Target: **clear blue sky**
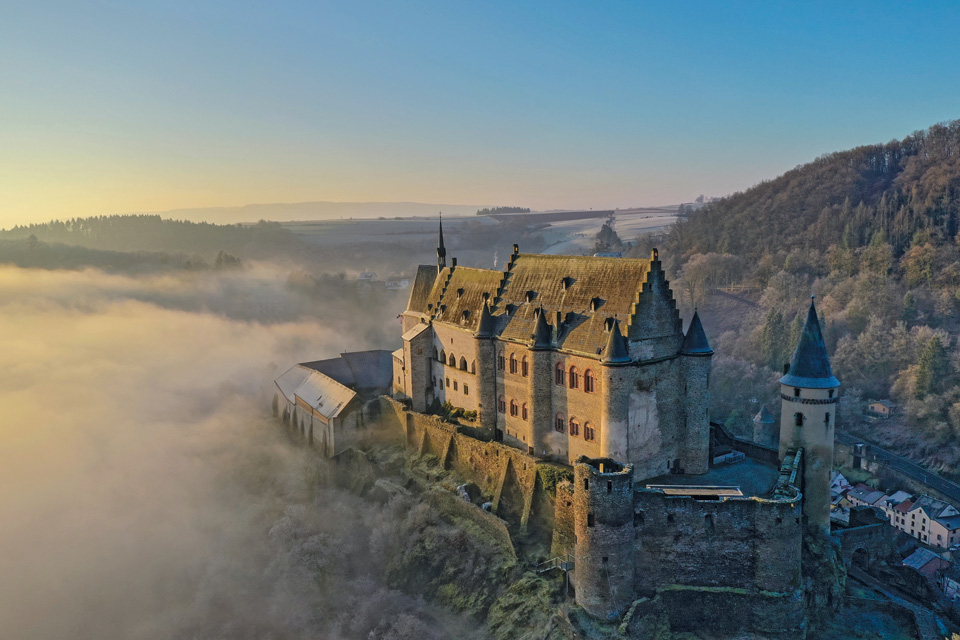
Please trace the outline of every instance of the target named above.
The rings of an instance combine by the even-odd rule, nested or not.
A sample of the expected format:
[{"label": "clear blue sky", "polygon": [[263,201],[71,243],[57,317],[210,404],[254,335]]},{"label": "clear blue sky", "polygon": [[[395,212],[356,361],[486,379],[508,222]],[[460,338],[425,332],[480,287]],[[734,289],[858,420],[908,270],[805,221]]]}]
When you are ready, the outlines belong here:
[{"label": "clear blue sky", "polygon": [[53,217],[181,207],[317,200],[519,204],[538,208],[666,204],[740,190],[826,152],[891,139],[960,115],[960,3],[846,2],[363,2],[6,2],[0,2],[0,226]]}]

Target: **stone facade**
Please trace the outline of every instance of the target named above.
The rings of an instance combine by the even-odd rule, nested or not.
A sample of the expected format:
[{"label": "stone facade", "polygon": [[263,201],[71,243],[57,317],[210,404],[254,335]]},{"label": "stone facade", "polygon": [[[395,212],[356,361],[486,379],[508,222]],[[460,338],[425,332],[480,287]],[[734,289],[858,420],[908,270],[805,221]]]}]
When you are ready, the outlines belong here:
[{"label": "stone facade", "polygon": [[[638,480],[669,472],[704,473],[708,466],[709,430],[709,376],[712,351],[682,353],[685,339],[675,301],[655,250],[649,260],[556,256],[522,255],[516,246],[504,272],[455,266],[420,267],[403,320],[405,345],[398,354],[396,391],[410,397],[416,411],[444,402],[479,414],[479,421],[491,438],[539,457],[572,464],[579,456],[606,457],[630,463]],[[623,357],[614,362],[607,355],[623,350]]]}]

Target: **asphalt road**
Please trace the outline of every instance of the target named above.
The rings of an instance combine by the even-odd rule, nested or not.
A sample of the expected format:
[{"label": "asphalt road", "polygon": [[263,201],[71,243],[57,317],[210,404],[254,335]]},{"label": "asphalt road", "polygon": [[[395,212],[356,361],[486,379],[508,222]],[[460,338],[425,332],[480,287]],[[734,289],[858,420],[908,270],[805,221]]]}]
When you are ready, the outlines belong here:
[{"label": "asphalt road", "polygon": [[960,502],[960,485],[943,478],[927,470],[904,458],[891,453],[876,445],[867,443],[860,438],[838,431],[835,435],[836,440],[842,444],[851,445],[863,442],[866,446],[865,458],[871,461],[881,462],[891,468],[945,495],[955,502]]}]

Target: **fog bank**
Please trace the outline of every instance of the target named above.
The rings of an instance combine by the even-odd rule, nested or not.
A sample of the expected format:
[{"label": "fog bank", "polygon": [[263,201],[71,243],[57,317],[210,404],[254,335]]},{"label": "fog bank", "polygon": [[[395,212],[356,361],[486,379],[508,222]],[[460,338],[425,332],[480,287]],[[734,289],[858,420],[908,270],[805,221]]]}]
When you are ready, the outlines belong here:
[{"label": "fog bank", "polygon": [[[212,312],[209,302],[231,286],[247,296],[250,305],[275,295],[259,272],[202,278],[108,276],[95,271],[61,272],[1,268],[0,279],[0,408],[0,612],[5,638],[443,638],[443,614],[379,584],[371,556],[371,530],[389,535],[381,509],[338,491],[316,488],[320,459],[291,445],[265,412],[275,371],[299,359],[334,356],[352,336],[327,329],[307,317],[267,324]],[[324,571],[337,576],[338,590],[324,588]]]}]

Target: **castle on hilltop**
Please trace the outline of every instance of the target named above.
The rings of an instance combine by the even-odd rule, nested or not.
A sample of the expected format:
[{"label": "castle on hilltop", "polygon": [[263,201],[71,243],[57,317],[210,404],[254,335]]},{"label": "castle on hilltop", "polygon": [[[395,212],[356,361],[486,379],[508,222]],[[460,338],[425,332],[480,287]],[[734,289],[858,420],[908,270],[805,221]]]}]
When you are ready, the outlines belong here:
[{"label": "castle on hilltop", "polygon": [[[709,417],[712,350],[696,310],[685,330],[656,250],[646,259],[521,254],[516,244],[503,271],[458,266],[455,257],[448,264],[441,225],[436,265],[419,265],[402,321],[402,347],[392,353],[392,398],[349,405],[361,418],[339,417],[341,424],[366,424],[373,418],[398,429],[411,451],[433,455],[479,488],[494,515],[476,509],[475,516],[493,533],[545,531],[553,559],[544,566],[568,571],[578,605],[598,619],[640,620],[646,611],[666,616],[673,630],[752,631],[771,638],[800,638],[806,635],[808,606],[823,607],[833,603],[833,587],[809,578],[817,563],[834,563],[832,552],[815,560],[803,551],[805,538],[829,550],[830,475],[840,382],[833,376],[813,301],[798,346],[781,379],[780,427],[768,411],[758,416],[755,434],[760,442],[735,437]],[[305,435],[305,416],[312,432],[314,407],[294,391],[284,393],[286,408]],[[453,410],[471,417],[467,424],[453,424],[435,415]],[[566,469],[566,478],[548,487],[543,469]],[[295,383],[305,373],[287,373]]]}]

